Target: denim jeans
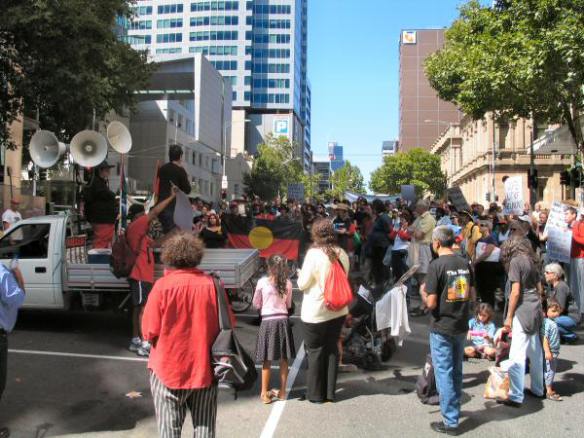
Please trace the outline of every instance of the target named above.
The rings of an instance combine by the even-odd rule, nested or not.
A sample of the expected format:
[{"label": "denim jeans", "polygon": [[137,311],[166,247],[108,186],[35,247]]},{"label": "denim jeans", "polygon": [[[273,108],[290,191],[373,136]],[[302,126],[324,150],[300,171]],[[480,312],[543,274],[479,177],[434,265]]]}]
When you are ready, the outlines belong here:
[{"label": "denim jeans", "polygon": [[573,341],[577,339],[577,335],[574,332],[574,328],[575,330],[577,324],[575,320],[568,316],[562,315],[555,319],[561,339],[565,341]]},{"label": "denim jeans", "polygon": [[531,389],[532,393],[538,396],[542,396],[545,394],[544,387],[544,357],[542,343],[539,333],[529,334],[525,333],[518,318],[513,317],[512,340],[509,356],[511,364],[508,369],[508,373],[510,381],[509,399],[522,404],[524,397],[526,360],[528,357],[530,361],[530,371]]},{"label": "denim jeans", "polygon": [[448,427],[458,427],[460,412],[460,401],[462,392],[464,347],[466,334],[451,336],[430,332],[430,343],[432,359],[440,402],[440,408],[444,424]]}]

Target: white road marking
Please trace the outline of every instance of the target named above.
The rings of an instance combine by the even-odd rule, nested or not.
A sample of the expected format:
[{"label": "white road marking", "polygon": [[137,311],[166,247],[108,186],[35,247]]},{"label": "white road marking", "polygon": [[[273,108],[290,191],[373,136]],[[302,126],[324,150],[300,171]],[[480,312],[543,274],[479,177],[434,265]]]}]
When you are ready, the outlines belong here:
[{"label": "white road marking", "polygon": [[127,361],[138,362],[147,362],[148,358],[134,357],[114,356],[104,355],[82,354],[78,353],[60,352],[51,351],[33,350],[29,350],[9,349],[8,352],[15,354],[41,355],[48,356],[68,357],[81,358],[97,359],[112,360]]},{"label": "white road marking", "polygon": [[261,433],[260,438],[272,438],[275,432],[288,399],[289,395],[299,371],[305,355],[304,343],[302,343],[290,370],[286,390],[286,400],[275,402],[272,409],[269,417]]},{"label": "white road marking", "polygon": [[[62,357],[83,358],[109,360],[129,361],[140,362],[146,362],[149,360],[146,358],[136,357],[114,356],[103,355],[83,354],[77,353],[59,352],[51,351],[33,350],[29,350],[9,349],[8,351],[9,353],[20,354],[37,355],[52,356]],[[279,365],[272,365],[270,369],[279,369]],[[256,365],[256,369],[261,369],[263,365]]]}]

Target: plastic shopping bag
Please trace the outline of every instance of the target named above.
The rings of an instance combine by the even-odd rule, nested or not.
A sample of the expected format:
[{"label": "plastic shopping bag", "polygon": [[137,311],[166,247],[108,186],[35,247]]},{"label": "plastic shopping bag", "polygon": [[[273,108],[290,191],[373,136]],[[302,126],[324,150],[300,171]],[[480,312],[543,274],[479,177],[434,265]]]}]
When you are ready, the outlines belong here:
[{"label": "plastic shopping bag", "polygon": [[496,399],[507,400],[509,391],[509,378],[507,373],[500,368],[496,367],[490,367],[489,369],[490,375],[487,381],[485,388],[484,394],[484,398],[489,399]]}]

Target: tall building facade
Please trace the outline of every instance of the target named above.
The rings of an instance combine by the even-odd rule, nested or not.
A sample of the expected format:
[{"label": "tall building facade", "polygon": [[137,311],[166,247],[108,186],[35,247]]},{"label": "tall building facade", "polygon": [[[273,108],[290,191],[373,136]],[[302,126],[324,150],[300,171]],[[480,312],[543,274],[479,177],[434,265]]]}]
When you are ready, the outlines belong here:
[{"label": "tall building facade", "polygon": [[334,172],[343,167],[345,163],[343,155],[343,146],[338,144],[337,142],[329,142],[328,147],[330,166],[331,170]]},{"label": "tall building facade", "polygon": [[462,116],[453,104],[439,99],[436,92],[430,85],[424,70],[424,63],[427,57],[444,46],[444,29],[422,29],[420,30],[402,30],[400,38],[400,78],[399,103],[400,107],[399,124],[399,142],[400,150],[407,151],[419,147],[430,150],[432,145],[442,132],[446,130],[450,123],[458,123]]},{"label": "tall building facade", "polygon": [[231,82],[233,109],[245,112],[243,117],[235,117],[231,129],[234,142],[244,144],[247,151],[254,154],[256,146],[269,134],[288,137],[299,145],[298,156],[309,170],[310,144],[310,87],[307,80],[307,0],[233,0],[229,1],[175,0],[143,0],[136,3],[134,9],[136,16],[127,26],[127,39],[133,47],[140,50],[147,50],[151,58],[156,61],[172,59],[194,53],[203,53],[219,72]]}]

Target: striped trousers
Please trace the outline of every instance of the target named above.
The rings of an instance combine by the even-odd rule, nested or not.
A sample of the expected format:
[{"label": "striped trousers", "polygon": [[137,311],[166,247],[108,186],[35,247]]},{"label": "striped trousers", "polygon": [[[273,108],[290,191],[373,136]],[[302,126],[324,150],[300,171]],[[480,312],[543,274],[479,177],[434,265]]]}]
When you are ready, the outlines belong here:
[{"label": "striped trousers", "polygon": [[173,389],[167,388],[152,371],[150,377],[151,390],[153,397],[159,433],[161,438],[180,438],[182,429],[186,416],[187,406],[191,413],[194,431],[194,438],[215,438],[215,431],[217,407],[217,385],[206,388],[198,389]]}]

